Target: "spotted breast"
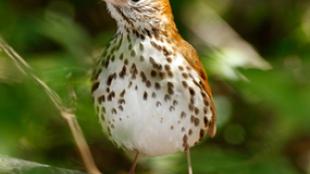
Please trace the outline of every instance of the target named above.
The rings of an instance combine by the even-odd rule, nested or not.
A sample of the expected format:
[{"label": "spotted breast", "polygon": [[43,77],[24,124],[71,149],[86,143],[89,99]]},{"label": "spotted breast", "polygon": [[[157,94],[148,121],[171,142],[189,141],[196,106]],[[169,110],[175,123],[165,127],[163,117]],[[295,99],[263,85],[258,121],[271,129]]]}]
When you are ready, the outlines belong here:
[{"label": "spotted breast", "polygon": [[[118,25],[118,32],[109,44],[99,62],[93,76],[92,92],[102,125],[113,141],[119,146],[132,151],[136,151],[149,156],[163,155],[185,150],[199,142],[207,132],[212,137],[215,133],[215,114],[211,91],[208,85],[206,76],[194,49],[180,37],[173,22],[170,6],[149,5],[149,13],[155,13],[154,17],[148,15],[149,22],[142,21],[142,16],[133,17],[130,10],[124,7],[120,7],[115,4],[107,3],[113,17],[117,19]],[[136,13],[147,9],[142,8]]]}]

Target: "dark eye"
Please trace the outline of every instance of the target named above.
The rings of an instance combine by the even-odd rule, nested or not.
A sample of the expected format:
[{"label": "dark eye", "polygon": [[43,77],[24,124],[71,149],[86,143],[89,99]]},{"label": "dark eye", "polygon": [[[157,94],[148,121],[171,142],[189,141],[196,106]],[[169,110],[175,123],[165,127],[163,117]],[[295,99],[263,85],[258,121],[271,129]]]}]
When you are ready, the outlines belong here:
[{"label": "dark eye", "polygon": [[131,0],[131,1],[136,3],[140,1],[141,0]]}]

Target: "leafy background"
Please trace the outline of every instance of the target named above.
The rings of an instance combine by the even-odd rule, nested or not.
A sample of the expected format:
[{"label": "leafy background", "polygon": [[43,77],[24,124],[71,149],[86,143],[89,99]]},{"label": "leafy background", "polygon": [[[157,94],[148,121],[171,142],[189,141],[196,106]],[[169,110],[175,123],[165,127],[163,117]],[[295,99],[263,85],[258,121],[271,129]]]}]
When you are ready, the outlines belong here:
[{"label": "leafy background", "polygon": [[[306,0],[223,0],[219,1],[205,0],[173,0],[172,3],[178,27],[183,36],[197,48],[208,72],[214,92],[219,116],[218,123],[219,131],[215,139],[207,139],[192,150],[194,174],[224,174],[228,173],[253,174],[293,174],[310,173],[310,25],[310,2]],[[36,73],[64,99],[67,105],[74,106],[80,123],[89,143],[97,164],[104,173],[126,173],[131,164],[132,156],[114,146],[102,132],[93,108],[90,92],[90,73],[93,66],[93,57],[100,54],[101,50],[113,35],[116,26],[106,10],[104,2],[91,0],[0,0],[0,35],[30,63]],[[0,156],[12,157],[54,166],[82,171],[85,170],[69,130],[66,124],[40,87],[28,78],[22,75],[4,53],[0,51]],[[170,156],[140,159],[137,173],[154,174],[165,174],[186,173],[186,162],[183,153],[178,153]],[[20,170],[21,173],[36,173],[35,170]]]}]

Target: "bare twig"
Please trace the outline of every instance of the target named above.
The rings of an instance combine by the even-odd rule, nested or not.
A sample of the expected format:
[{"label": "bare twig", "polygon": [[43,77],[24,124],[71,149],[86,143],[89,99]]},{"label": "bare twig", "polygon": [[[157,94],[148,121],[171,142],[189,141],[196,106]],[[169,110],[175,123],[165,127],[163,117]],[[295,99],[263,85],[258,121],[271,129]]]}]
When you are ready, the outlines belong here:
[{"label": "bare twig", "polygon": [[11,47],[0,37],[0,49],[14,62],[17,67],[23,74],[32,78],[35,82],[39,84],[48,96],[49,98],[58,110],[62,117],[65,119],[69,126],[77,146],[81,155],[86,168],[87,172],[91,174],[101,174],[101,173],[95,164],[94,160],[91,154],[90,150],[80,126],[72,109],[65,106],[62,100],[57,93],[53,90],[43,81],[34,73],[30,65]]}]

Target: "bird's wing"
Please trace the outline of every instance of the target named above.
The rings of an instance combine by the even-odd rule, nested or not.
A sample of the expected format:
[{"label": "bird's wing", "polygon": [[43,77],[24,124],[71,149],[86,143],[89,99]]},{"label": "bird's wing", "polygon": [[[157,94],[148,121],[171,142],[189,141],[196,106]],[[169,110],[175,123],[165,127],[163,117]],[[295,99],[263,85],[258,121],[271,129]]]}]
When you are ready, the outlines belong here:
[{"label": "bird's wing", "polygon": [[186,59],[189,64],[199,73],[202,84],[203,89],[206,91],[209,97],[207,97],[207,99],[211,105],[211,109],[212,115],[209,125],[207,128],[207,132],[210,137],[214,137],[216,133],[216,119],[215,106],[212,97],[212,91],[208,82],[208,78],[206,73],[201,62],[195,49],[188,43],[181,38],[180,37],[178,48],[180,48],[180,51]]}]

